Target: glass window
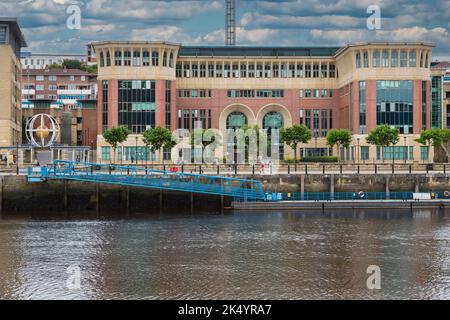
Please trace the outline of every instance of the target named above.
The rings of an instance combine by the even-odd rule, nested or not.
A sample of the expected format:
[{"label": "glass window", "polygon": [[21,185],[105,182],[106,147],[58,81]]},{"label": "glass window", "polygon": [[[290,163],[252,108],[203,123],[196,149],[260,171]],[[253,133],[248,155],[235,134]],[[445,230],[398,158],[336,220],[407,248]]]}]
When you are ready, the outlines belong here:
[{"label": "glass window", "polygon": [[131,51],[129,50],[125,50],[124,53],[124,66],[130,66],[131,64]]},{"label": "glass window", "polygon": [[143,52],[143,56],[142,61],[143,66],[150,66],[150,52],[148,50],[144,50]]},{"label": "glass window", "polygon": [[365,161],[369,160],[369,147],[367,146],[361,146],[361,160]]},{"label": "glass window", "polygon": [[121,66],[122,62],[122,54],[121,50],[115,50],[115,66]]},{"label": "glass window", "polygon": [[240,77],[242,78],[246,78],[247,76],[247,65],[244,63],[242,63],[240,67]]},{"label": "glass window", "polygon": [[374,49],[373,52],[372,67],[380,67],[380,51],[378,49]]},{"label": "glass window", "polygon": [[398,50],[392,50],[391,53],[391,67],[398,67]]},{"label": "glass window", "polygon": [[364,51],[363,58],[363,66],[364,68],[368,68],[369,66],[369,60],[368,51]]},{"label": "glass window", "polygon": [[136,50],[135,50],[133,54],[133,66],[140,66],[140,51]]},{"label": "glass window", "polygon": [[382,67],[385,67],[383,68],[389,67],[389,50],[387,49],[383,49],[382,54]]},{"label": "glass window", "polygon": [[409,53],[409,67],[416,67],[416,51],[414,50],[410,50]]},{"label": "glass window", "polygon": [[356,52],[355,59],[355,64],[356,68],[361,68],[361,57],[360,52]]},{"label": "glass window", "polygon": [[163,67],[167,67],[167,53],[164,49],[163,58]]},{"label": "glass window", "polygon": [[155,66],[159,66],[159,52],[157,51],[152,51],[152,65]]},{"label": "glass window", "polygon": [[169,67],[172,68],[173,68],[174,64],[174,54],[172,50],[170,53],[169,63]]},{"label": "glass window", "polygon": [[407,50],[403,49],[400,52],[400,67],[407,67]]},{"label": "glass window", "polygon": [[420,146],[420,160],[425,161],[429,160],[429,147],[427,146]]},{"label": "glass window", "polygon": [[330,64],[329,67],[329,77],[331,78],[335,78],[336,76],[336,71],[335,66],[334,64]]},{"label": "glass window", "polygon": [[313,67],[313,76],[314,78],[318,78],[319,76],[319,64],[314,64]]},{"label": "glass window", "polygon": [[100,149],[102,150],[101,155],[102,161],[109,161],[111,160],[111,156],[110,151],[111,151],[111,147],[107,146],[104,146]]},{"label": "glass window", "polygon": [[297,78],[302,78],[303,76],[303,65],[302,63],[298,63],[297,66]]},{"label": "glass window", "polygon": [[6,43],[6,35],[7,29],[6,31],[6,26],[0,26],[0,43]]},{"label": "glass window", "polygon": [[307,78],[311,78],[311,66],[310,64],[306,64],[305,67],[305,77]]}]

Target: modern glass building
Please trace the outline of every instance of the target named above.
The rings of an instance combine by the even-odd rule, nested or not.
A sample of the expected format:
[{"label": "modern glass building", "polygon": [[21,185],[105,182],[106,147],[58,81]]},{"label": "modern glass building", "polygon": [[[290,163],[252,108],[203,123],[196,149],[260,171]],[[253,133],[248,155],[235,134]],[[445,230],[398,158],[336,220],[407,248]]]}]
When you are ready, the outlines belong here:
[{"label": "modern glass building", "polygon": [[[225,150],[231,141],[226,141],[226,130],[248,126],[257,126],[262,129],[277,129],[302,123],[311,130],[312,138],[309,144],[299,146],[298,155],[329,155],[329,148],[326,144],[326,135],[332,128],[347,128],[354,133],[354,141],[350,149],[339,154],[345,160],[380,161],[394,157],[400,160],[421,161],[421,147],[415,140],[423,129],[443,122],[442,110],[432,102],[438,90],[432,82],[430,64],[433,45],[424,43],[366,43],[350,44],[343,47],[202,47],[184,46],[176,43],[135,41],[129,42],[112,42],[93,42],[99,65],[99,96],[98,119],[98,157],[106,161],[108,151],[101,151],[107,145],[100,136],[104,128],[125,124],[133,133],[123,147],[144,147],[140,138],[143,131],[157,125],[171,130],[182,129],[192,130],[198,127],[218,129],[224,136],[222,143]],[[399,129],[402,135],[401,144],[390,150],[368,145],[365,141],[367,134],[379,124],[387,124]],[[280,142],[280,158],[293,158],[293,150]],[[127,158],[126,151],[119,157]]]}]

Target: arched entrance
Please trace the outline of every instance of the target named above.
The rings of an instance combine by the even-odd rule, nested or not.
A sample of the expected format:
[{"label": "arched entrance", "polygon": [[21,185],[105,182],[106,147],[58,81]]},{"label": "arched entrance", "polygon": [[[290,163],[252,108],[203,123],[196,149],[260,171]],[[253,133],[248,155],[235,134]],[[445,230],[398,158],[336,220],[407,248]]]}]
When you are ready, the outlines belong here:
[{"label": "arched entrance", "polygon": [[[284,144],[280,140],[272,142],[272,130],[281,130],[284,126],[284,119],[281,113],[274,111],[268,111],[264,116],[262,120],[262,127],[267,133],[267,138],[271,145],[273,144],[278,145],[279,151],[279,159],[284,161]],[[271,148],[268,149],[268,155],[271,156]]]},{"label": "arched entrance", "polygon": [[[237,111],[232,111],[228,116],[226,122],[226,129],[229,130],[237,130],[243,128],[243,127],[248,125],[248,120],[246,116],[243,112]],[[233,150],[232,160],[235,163],[239,162],[238,161],[237,138],[235,134],[234,139],[234,141],[228,141],[228,150]],[[247,156],[247,144],[245,147],[245,153]]]}]

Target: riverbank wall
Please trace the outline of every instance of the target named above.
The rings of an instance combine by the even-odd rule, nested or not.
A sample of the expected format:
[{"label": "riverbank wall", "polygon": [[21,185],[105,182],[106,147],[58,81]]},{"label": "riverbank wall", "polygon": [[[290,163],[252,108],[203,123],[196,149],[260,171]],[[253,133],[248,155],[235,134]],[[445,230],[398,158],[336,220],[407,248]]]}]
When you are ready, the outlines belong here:
[{"label": "riverbank wall", "polygon": [[[0,211],[1,215],[10,214],[47,213],[66,215],[73,213],[86,213],[94,215],[109,213],[155,213],[178,212],[187,213],[192,212],[220,212],[225,208],[231,207],[233,199],[226,197],[151,189],[73,181],[53,180],[37,183],[29,183],[26,176],[6,175],[0,177]],[[318,192],[356,192],[360,191],[369,192],[434,192],[450,190],[450,175],[440,173],[430,174],[333,174],[324,175],[320,174],[296,175],[281,174],[277,175],[240,175],[241,178],[258,179],[262,181],[265,190],[269,192],[293,193]]]}]

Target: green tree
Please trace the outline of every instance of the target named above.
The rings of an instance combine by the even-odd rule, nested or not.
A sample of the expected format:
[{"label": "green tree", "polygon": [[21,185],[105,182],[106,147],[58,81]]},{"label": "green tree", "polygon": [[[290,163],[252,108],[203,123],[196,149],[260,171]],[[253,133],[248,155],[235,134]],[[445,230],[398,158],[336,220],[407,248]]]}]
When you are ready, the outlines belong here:
[{"label": "green tree", "polygon": [[[157,151],[161,151],[162,148],[166,146],[172,146],[173,140],[171,131],[165,128],[159,127],[148,129],[143,133],[143,139],[142,137],[143,142],[151,148],[152,152]],[[160,159],[163,162],[162,152],[160,152]]]},{"label": "green tree", "polygon": [[339,160],[339,147],[341,146],[345,148],[349,148],[350,145],[352,140],[352,134],[350,130],[344,129],[331,129],[327,134],[326,140],[328,145],[332,148],[336,145],[337,147],[337,155]]},{"label": "green tree", "polygon": [[294,125],[291,127],[281,129],[280,134],[281,141],[285,143],[294,150],[294,163],[296,166],[297,156],[297,148],[300,143],[308,143],[311,138],[311,132],[306,126],[302,125]]},{"label": "green tree", "polygon": [[[218,138],[214,132],[208,129],[208,130],[201,128],[197,128],[195,129],[194,129],[191,135],[191,145],[193,149],[196,144],[201,144],[202,148],[202,162],[204,162],[204,151],[206,147],[214,143],[215,143]],[[199,142],[198,139],[202,139]]]},{"label": "green tree", "polygon": [[119,126],[117,127],[113,127],[110,129],[106,129],[103,133],[103,137],[108,144],[110,144],[113,149],[113,160],[115,163],[116,152],[117,146],[125,141],[126,141],[130,132],[127,127],[123,126]]},{"label": "green tree", "polygon": [[[379,126],[375,129],[371,131],[366,139],[366,142],[372,145],[384,147],[395,146],[398,142],[400,138],[399,135],[399,131],[397,128],[393,128],[386,124],[384,124]],[[393,152],[393,164],[395,160],[395,152]],[[384,162],[384,155],[383,160]]]},{"label": "green tree", "polygon": [[448,151],[446,147],[447,142],[450,140],[450,129],[439,129],[436,128],[432,129],[428,129],[422,131],[419,138],[414,141],[421,143],[420,144],[429,146],[429,147],[433,146],[434,148],[441,147],[446,155],[446,161],[448,161],[449,155]]}]

